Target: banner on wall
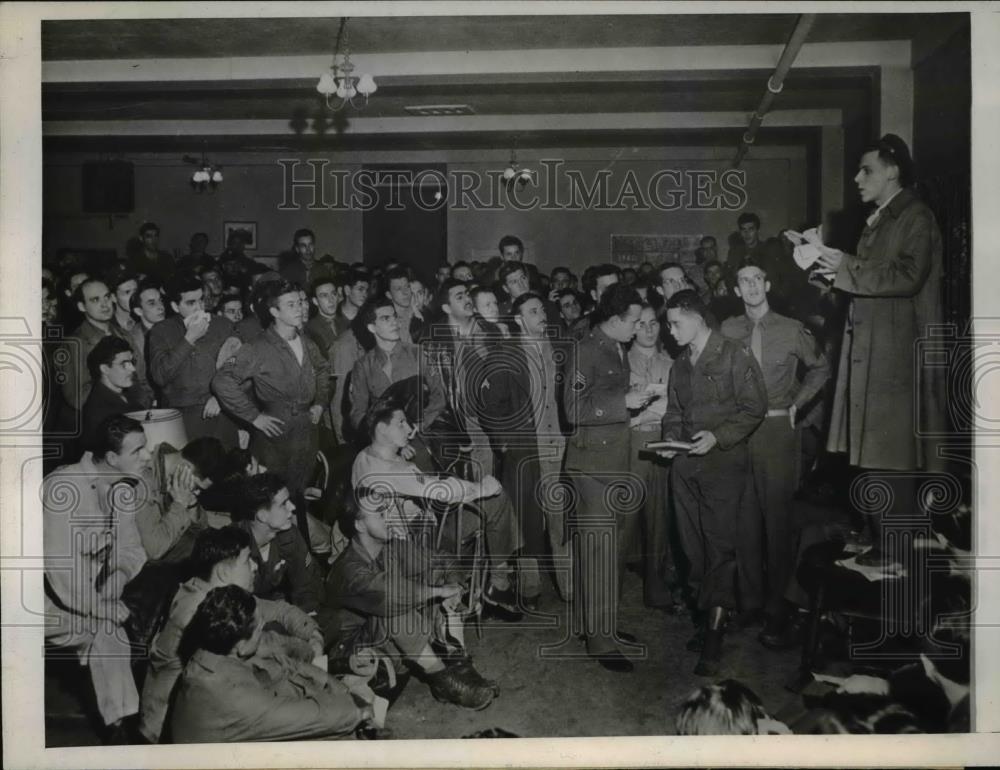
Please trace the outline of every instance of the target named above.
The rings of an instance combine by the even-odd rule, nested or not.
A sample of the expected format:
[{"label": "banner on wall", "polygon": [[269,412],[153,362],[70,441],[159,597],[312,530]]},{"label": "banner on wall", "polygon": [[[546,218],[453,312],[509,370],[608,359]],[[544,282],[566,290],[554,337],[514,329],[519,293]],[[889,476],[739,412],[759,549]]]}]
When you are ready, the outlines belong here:
[{"label": "banner on wall", "polygon": [[696,253],[702,235],[624,234],[612,234],[610,246],[611,250],[611,263],[624,268],[629,267],[636,268],[644,262],[650,262],[654,267],[666,262],[678,262],[687,269],[692,268],[697,264]]}]

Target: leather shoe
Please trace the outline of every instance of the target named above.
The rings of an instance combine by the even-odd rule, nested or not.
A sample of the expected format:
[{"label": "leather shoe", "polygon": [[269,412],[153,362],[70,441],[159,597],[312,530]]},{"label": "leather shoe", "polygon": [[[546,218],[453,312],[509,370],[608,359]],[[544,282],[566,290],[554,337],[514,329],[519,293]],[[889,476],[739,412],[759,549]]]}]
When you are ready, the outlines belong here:
[{"label": "leather shoe", "polygon": [[489,706],[497,695],[495,689],[484,684],[478,676],[473,676],[474,670],[460,670],[456,668],[446,668],[438,672],[428,675],[427,680],[434,698],[441,702],[446,702],[473,710],[482,710]]},{"label": "leather shoe", "polygon": [[483,592],[482,597],[484,605],[484,614],[506,622],[519,622],[523,617],[523,613],[518,609],[517,598],[512,589],[501,590],[491,584]]},{"label": "leather shoe", "polygon": [[617,673],[628,673],[634,671],[634,664],[620,652],[616,650],[613,650],[608,652],[593,656],[602,668]]},{"label": "leather shoe", "polygon": [[493,690],[495,695],[499,697],[500,691],[498,681],[483,677],[474,666],[471,656],[465,653],[454,653],[447,655],[438,655],[447,668],[455,669],[459,673],[472,681],[476,682]]}]

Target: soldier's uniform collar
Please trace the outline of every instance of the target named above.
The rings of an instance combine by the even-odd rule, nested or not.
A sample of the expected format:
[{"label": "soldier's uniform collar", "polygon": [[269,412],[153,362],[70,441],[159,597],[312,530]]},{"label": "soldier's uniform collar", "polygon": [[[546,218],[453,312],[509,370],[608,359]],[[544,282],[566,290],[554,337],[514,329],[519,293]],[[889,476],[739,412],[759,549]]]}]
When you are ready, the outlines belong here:
[{"label": "soldier's uniform collar", "polygon": [[[767,312],[759,319],[756,322],[763,330],[773,321],[775,314],[773,310],[769,308]],[[751,330],[755,323],[745,312],[740,318],[745,327],[746,328]]]},{"label": "soldier's uniform collar", "polygon": [[619,343],[611,338],[601,329],[600,325],[594,327],[590,335],[597,341],[599,345],[613,347],[616,351]]},{"label": "soldier's uniform collar", "polygon": [[[712,329],[694,365],[703,361],[707,355],[715,355],[722,347],[723,343],[723,339],[722,335]],[[692,348],[689,343],[684,354],[690,362],[691,359]]]}]

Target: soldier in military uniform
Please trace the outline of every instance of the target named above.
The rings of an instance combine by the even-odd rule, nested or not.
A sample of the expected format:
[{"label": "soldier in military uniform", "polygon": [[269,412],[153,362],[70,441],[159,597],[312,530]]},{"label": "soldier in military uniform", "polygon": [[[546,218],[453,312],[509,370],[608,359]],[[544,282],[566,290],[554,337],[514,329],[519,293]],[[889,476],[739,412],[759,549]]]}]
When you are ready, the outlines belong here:
[{"label": "soldier in military uniform", "polygon": [[315,466],[318,444],[318,425],[329,396],[328,364],[311,339],[297,333],[304,311],[297,287],[286,282],[271,282],[256,310],[266,331],[244,346],[217,371],[211,385],[225,409],[255,429],[251,448],[258,460],[285,480],[292,495],[300,503],[309,475]]},{"label": "soldier in military uniform", "polygon": [[[747,515],[741,519],[746,528],[740,532],[741,574],[747,574],[756,589],[754,608],[760,607],[763,564],[767,566],[766,626],[759,639],[767,646],[778,646],[790,616],[789,607],[783,597],[794,568],[796,533],[791,504],[798,484],[801,435],[797,419],[812,403],[830,376],[828,363],[811,334],[801,322],[776,313],[769,307],[768,296],[771,286],[764,268],[751,260],[737,271],[736,293],[743,301],[745,314],[726,319],[721,328],[722,334],[748,346],[761,367],[768,399],[766,418],[749,438],[750,483],[745,502]],[[800,381],[797,372],[801,366],[805,377]],[[762,550],[766,535],[766,563]]]},{"label": "soldier in military uniform", "polygon": [[181,413],[187,437],[216,436],[228,449],[237,445],[237,428],[210,389],[223,345],[233,336],[233,325],[227,318],[210,315],[204,311],[202,282],[195,276],[189,274],[175,277],[168,288],[168,296],[176,315],[156,324],[150,329],[147,344],[147,359],[150,379],[162,390],[161,405],[178,409]]},{"label": "soldier in military uniform", "polygon": [[684,349],[672,366],[668,391],[668,406],[662,422],[662,439],[690,442],[691,446],[686,452],[662,451],[663,457],[674,458],[671,479],[680,535],[690,566],[689,580],[699,608],[706,615],[704,633],[692,640],[689,649],[702,649],[695,674],[716,675],[721,657],[723,625],[727,610],[736,608],[735,585],[737,573],[736,544],[740,506],[749,468],[747,441],[767,413],[767,397],[760,368],[751,351],[708,327],[706,305],[693,289],[675,293],[666,304],[670,333]]},{"label": "soldier in military uniform", "polygon": [[567,418],[573,426],[566,451],[566,473],[575,486],[575,506],[572,534],[572,547],[575,564],[573,603],[575,622],[581,622],[588,653],[606,669],[618,672],[632,671],[633,665],[620,650],[621,642],[635,642],[616,630],[616,612],[625,559],[643,497],[641,486],[628,472],[630,443],[629,419],[648,402],[649,397],[630,389],[629,366],[623,345],[633,339],[643,303],[637,291],[620,283],[606,288],[595,311],[597,322],[569,354],[565,372],[564,405]]}]

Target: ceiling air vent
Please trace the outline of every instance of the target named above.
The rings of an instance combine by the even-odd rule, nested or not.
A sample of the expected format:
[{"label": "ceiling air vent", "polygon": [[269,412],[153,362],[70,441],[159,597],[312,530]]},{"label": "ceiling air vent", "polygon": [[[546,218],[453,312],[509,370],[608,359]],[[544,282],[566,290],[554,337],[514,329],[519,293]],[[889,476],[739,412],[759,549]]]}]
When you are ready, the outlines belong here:
[{"label": "ceiling air vent", "polygon": [[408,106],[405,107],[406,112],[415,116],[445,116],[468,115],[473,115],[476,113],[470,105],[430,105]]}]

